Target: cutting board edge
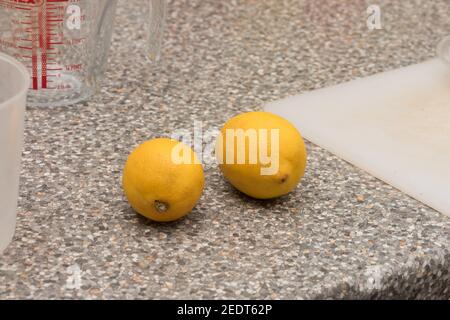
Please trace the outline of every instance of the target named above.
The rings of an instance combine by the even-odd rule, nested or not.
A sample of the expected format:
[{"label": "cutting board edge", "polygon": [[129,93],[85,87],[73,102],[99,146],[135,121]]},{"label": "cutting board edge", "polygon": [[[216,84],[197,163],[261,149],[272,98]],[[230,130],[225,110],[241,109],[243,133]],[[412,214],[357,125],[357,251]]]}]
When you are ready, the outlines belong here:
[{"label": "cutting board edge", "polygon": [[[338,89],[347,87],[349,83],[360,83],[363,81],[376,81],[381,77],[390,75],[401,70],[414,70],[414,68],[421,70],[426,69],[429,65],[433,68],[440,68],[439,64],[444,62],[437,58],[431,58],[419,63],[371,75],[365,78],[359,78],[349,81],[309,91],[304,92],[300,94],[289,96],[279,100],[270,102],[263,106],[264,110],[271,112],[289,119],[293,116],[290,112],[280,112],[280,108],[285,105],[296,105],[296,98],[305,96],[317,98],[317,95],[331,88]],[[321,144],[310,136],[306,131],[302,132],[301,128],[295,121],[292,121],[301,132],[307,140],[316,145],[329,151],[338,157],[364,171],[381,181],[390,185],[401,192],[431,208],[447,216],[450,216],[450,210],[445,202],[440,201],[430,201],[421,196],[420,191],[411,192],[408,187],[396,182],[388,177],[381,177],[386,171],[376,173],[377,169],[367,169],[370,165],[367,166],[356,160],[351,160],[352,154],[346,156],[347,152],[339,152],[334,148],[329,146],[326,142]],[[443,203],[445,209],[440,205],[435,202]]]},{"label": "cutting board edge", "polygon": [[298,94],[290,95],[286,96],[283,98],[269,102],[263,105],[263,110],[274,113],[276,112],[268,110],[268,108],[275,108],[280,105],[287,102],[291,101],[300,96],[309,95],[315,95],[326,90],[333,88],[338,88],[347,87],[349,83],[357,83],[357,84],[371,80],[375,80],[383,76],[388,76],[402,70],[407,70],[412,69],[430,64],[436,64],[447,65],[442,59],[436,58],[430,58],[418,63],[410,65],[373,74],[366,77],[357,77],[353,79],[343,82],[314,89],[302,92]]}]

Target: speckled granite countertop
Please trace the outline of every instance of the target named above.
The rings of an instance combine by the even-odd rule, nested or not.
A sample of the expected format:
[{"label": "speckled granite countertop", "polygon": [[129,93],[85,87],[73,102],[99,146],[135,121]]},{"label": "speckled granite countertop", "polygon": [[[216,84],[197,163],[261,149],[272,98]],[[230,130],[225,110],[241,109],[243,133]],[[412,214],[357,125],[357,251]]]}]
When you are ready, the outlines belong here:
[{"label": "speckled granite countertop", "polygon": [[[160,71],[148,66],[139,51],[142,44],[139,10],[132,9],[138,0],[120,2],[110,63],[102,91],[87,103],[67,108],[46,109],[28,108],[17,231],[14,242],[0,259],[0,298],[359,298],[382,297],[411,298],[450,298],[449,219],[317,147],[309,143],[309,167],[300,187],[290,195],[274,201],[256,201],[241,195],[223,180],[215,168],[206,169],[207,185],[201,202],[187,218],[176,223],[160,225],[146,221],[135,214],[125,200],[120,186],[121,170],[127,155],[134,146],[150,138],[169,134],[175,129],[192,127],[194,120],[201,120],[206,128],[216,128],[237,112],[259,109],[264,103],[302,92],[422,61],[434,55],[434,49],[439,39],[450,32],[450,3],[444,0],[376,1],[381,6],[383,29],[370,32],[366,26],[366,9],[372,1],[252,0],[172,0],[164,53],[165,60]],[[81,287],[72,286],[71,273],[79,267]]]}]

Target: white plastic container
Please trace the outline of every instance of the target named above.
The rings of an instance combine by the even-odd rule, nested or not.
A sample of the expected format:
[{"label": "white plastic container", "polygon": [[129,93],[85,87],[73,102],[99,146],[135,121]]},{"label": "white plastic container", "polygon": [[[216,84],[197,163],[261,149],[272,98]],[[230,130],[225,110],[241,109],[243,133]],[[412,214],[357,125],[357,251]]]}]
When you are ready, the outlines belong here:
[{"label": "white plastic container", "polygon": [[450,36],[448,36],[441,40],[442,41],[438,44],[437,51],[438,57],[447,62],[450,63]]},{"label": "white plastic container", "polygon": [[4,54],[0,53],[0,255],[11,241],[15,231],[18,194],[19,184],[20,162],[23,143],[23,130],[27,91],[29,87],[30,76],[26,68],[16,60]]}]

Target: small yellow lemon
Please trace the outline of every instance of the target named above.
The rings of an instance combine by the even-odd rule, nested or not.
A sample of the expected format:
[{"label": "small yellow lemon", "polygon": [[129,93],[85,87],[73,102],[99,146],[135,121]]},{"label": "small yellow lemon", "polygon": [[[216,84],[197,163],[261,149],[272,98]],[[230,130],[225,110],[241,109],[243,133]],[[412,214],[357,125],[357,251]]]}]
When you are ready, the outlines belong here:
[{"label": "small yellow lemon", "polygon": [[249,112],[236,116],[224,124],[216,143],[216,156],[222,172],[227,180],[240,191],[252,197],[260,199],[266,199],[278,197],[287,194],[297,186],[304,174],[307,162],[307,153],[302,136],[290,122],[283,118],[267,112]]},{"label": "small yellow lemon", "polygon": [[132,207],[140,214],[152,220],[162,222],[174,221],[188,214],[194,207],[201,196],[204,185],[204,174],[202,166],[193,150],[185,145],[175,140],[162,138],[147,141],[136,148],[129,156],[125,165],[122,183],[125,194]]}]

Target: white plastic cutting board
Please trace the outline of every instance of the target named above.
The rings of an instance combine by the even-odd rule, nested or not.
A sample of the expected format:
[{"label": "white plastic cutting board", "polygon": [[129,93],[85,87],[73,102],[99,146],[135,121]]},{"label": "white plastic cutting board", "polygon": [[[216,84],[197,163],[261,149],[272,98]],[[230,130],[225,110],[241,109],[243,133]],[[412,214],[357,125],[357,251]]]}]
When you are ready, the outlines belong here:
[{"label": "white plastic cutting board", "polygon": [[431,207],[450,216],[450,66],[437,58],[422,63],[299,95],[269,104],[265,109],[288,119],[297,126],[305,138],[390,184]]}]

